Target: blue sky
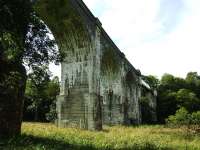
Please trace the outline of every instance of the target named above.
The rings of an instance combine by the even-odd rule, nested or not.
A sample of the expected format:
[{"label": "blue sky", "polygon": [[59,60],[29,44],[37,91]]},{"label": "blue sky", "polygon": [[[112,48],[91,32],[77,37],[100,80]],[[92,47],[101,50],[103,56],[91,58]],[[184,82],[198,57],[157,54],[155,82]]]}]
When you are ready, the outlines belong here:
[{"label": "blue sky", "polygon": [[93,13],[93,14],[99,18],[102,23],[104,28],[116,44],[126,56],[136,69],[140,69],[143,74],[147,75],[151,74],[160,77],[165,73],[170,73],[176,76],[185,77],[189,71],[196,71],[200,73],[200,57],[199,53],[200,47],[200,0],[83,0]]},{"label": "blue sky", "polygon": [[100,18],[104,28],[114,41],[119,48],[123,51],[130,62],[144,74],[152,74],[160,77],[165,73],[169,73],[183,77],[190,71],[200,71],[200,57],[199,53],[200,47],[200,0],[83,0],[96,16]]}]

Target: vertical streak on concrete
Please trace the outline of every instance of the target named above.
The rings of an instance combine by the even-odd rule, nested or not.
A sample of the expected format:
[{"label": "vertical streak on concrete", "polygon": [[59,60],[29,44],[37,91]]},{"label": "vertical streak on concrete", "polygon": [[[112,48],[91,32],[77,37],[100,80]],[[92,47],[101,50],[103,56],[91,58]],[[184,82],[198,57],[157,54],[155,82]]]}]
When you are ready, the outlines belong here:
[{"label": "vertical streak on concrete", "polygon": [[[125,125],[133,124],[137,124],[141,123],[141,116],[139,100],[141,97],[141,90],[142,88],[140,84],[141,77],[141,73],[134,68],[109,37],[102,27],[100,21],[94,17],[81,0],[70,0],[72,5],[80,16],[84,29],[85,34],[73,33],[65,39],[63,41],[62,49],[67,53],[64,62],[62,62],[61,89],[60,96],[58,96],[57,106],[58,116],[58,127],[64,127],[68,125],[93,130],[102,130],[102,122],[106,125],[127,124]],[[72,27],[76,26],[77,20],[74,20],[75,22]]]},{"label": "vertical streak on concrete", "polygon": [[88,104],[88,129],[95,130],[101,130],[102,128],[102,119],[99,110],[101,108],[100,88],[100,38],[101,32],[99,26],[100,24],[98,20],[97,20],[95,29],[95,33],[93,49],[91,53],[91,57],[90,72],[91,78],[89,81],[89,88],[90,96]]}]

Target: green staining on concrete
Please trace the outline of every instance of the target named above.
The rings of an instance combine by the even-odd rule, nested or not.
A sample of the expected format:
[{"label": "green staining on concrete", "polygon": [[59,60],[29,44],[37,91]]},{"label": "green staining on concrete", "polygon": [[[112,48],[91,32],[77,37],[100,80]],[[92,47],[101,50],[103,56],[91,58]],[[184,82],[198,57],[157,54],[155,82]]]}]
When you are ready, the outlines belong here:
[{"label": "green staining on concrete", "polygon": [[103,49],[103,53],[101,63],[101,71],[102,75],[115,77],[115,75],[117,75],[119,73],[121,65],[120,62],[120,58],[117,53],[115,49],[111,47],[108,47],[107,49],[106,47],[104,51]]},{"label": "green staining on concrete", "polygon": [[134,84],[136,83],[136,77],[134,76],[132,71],[128,71],[130,72],[127,72],[125,80],[127,85],[130,87]]},{"label": "green staining on concrete", "polygon": [[73,52],[76,47],[88,47],[90,40],[86,26],[84,24],[82,19],[76,10],[73,8],[70,0],[39,0],[34,7],[36,12],[42,19],[47,25],[50,29],[55,37],[56,41],[61,49],[67,49],[72,51]]},{"label": "green staining on concrete", "polygon": [[68,125],[76,126],[93,130],[96,129],[101,129],[102,122],[105,124],[120,124],[124,123],[129,124],[139,124],[141,119],[139,104],[139,99],[141,95],[140,88],[139,75],[133,67],[115,45],[113,42],[105,32],[96,18],[91,13],[85,5],[82,0],[38,0],[35,9],[38,14],[51,30],[61,50],[65,52],[65,58],[62,63],[61,92],[57,102],[58,118],[58,125],[61,127]]}]

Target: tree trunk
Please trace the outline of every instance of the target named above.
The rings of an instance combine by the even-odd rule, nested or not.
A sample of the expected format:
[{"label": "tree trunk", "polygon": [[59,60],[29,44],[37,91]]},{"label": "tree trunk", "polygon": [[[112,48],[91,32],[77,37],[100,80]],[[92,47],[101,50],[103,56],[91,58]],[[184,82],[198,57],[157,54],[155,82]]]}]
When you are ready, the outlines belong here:
[{"label": "tree trunk", "polygon": [[0,113],[0,137],[9,137],[14,136],[21,133],[22,114],[23,106],[25,89],[26,83],[26,72],[25,67],[21,64],[9,64],[0,62]]},{"label": "tree trunk", "polygon": [[34,121],[37,122],[38,120],[38,104],[37,102],[35,108]]}]

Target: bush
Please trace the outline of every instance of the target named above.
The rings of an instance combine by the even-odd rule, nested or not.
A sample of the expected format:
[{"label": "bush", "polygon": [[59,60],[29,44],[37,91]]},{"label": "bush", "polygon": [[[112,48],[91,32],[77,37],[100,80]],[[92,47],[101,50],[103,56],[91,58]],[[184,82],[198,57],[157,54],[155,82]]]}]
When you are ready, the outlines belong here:
[{"label": "bush", "polygon": [[173,116],[169,116],[168,119],[166,119],[167,124],[174,126],[187,126],[188,128],[189,129],[195,132],[200,132],[200,111],[194,112],[192,114],[188,113],[188,111],[183,107],[182,107],[178,110],[177,110],[175,115]]},{"label": "bush", "polygon": [[200,111],[199,111],[192,113],[191,117],[191,121],[193,125],[199,125],[200,127]]},{"label": "bush", "polygon": [[175,115],[172,115],[167,118],[169,119],[166,119],[166,121],[168,124],[177,125],[188,125],[190,122],[191,115],[189,114],[187,110],[183,107],[182,107],[178,110],[177,110]]}]

